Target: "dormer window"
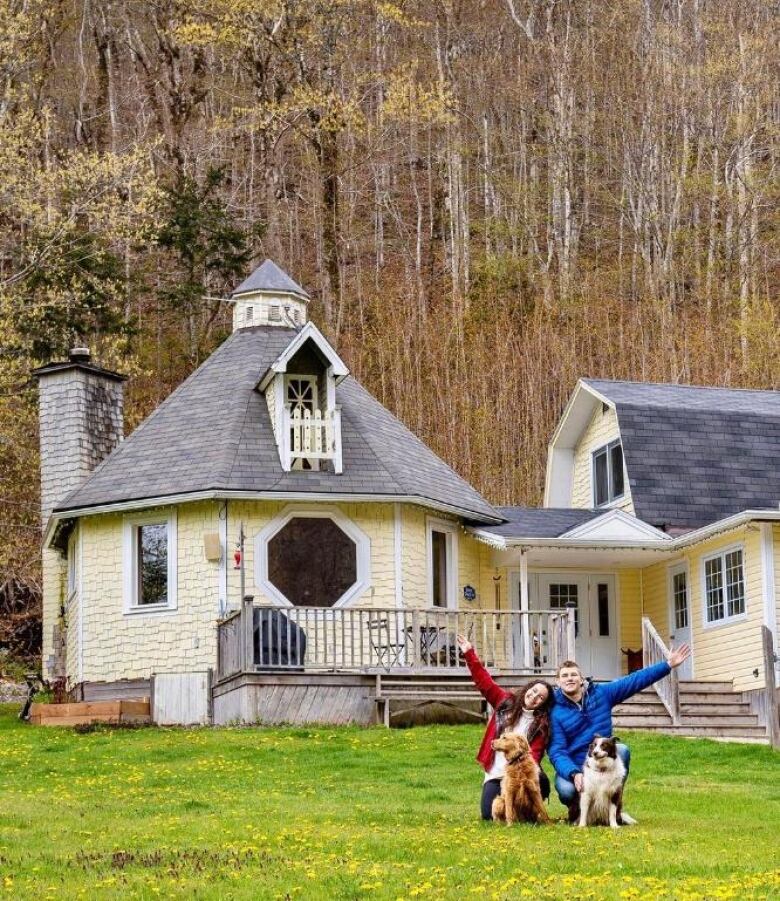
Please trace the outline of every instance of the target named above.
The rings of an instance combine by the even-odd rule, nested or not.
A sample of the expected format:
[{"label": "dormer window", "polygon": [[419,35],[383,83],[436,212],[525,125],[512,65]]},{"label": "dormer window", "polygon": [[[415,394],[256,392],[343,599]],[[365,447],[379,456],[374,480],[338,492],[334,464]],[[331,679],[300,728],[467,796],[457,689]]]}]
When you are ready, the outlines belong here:
[{"label": "dormer window", "polygon": [[[336,402],[336,387],[348,374],[348,369],[322,334],[312,323],[306,323],[266,372],[257,387],[265,393],[283,472],[321,470],[321,465],[339,475],[342,471],[341,408]],[[285,310],[283,315],[290,317],[294,311]]]},{"label": "dormer window", "polygon": [[302,376],[296,375],[287,377],[286,394],[287,403],[291,405],[293,411],[297,408],[303,411],[307,410],[313,414],[317,404],[317,385],[316,378],[312,376]]},{"label": "dormer window", "polygon": [[600,448],[593,453],[592,476],[594,506],[599,507],[610,503],[622,497],[625,491],[622,443],[620,438]]}]

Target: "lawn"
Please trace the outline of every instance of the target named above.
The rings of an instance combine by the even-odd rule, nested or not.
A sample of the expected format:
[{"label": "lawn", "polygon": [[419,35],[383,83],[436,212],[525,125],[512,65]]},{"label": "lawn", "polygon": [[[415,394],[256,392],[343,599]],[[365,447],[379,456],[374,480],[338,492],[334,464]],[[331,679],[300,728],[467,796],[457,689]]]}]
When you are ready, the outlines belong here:
[{"label": "lawn", "polygon": [[[506,827],[480,823],[476,812],[481,779],[474,755],[482,732],[477,726],[416,728],[408,730],[334,728],[288,729],[106,729],[87,733],[19,724],[13,706],[0,707],[0,897],[47,899],[77,898],[310,899],[504,898],[629,899],[780,898],[780,757],[766,747],[730,745],[638,734],[629,736],[633,759],[625,806],[641,823],[614,833],[607,829],[576,830],[565,825]],[[550,814],[561,816],[564,810],[555,800]]]}]

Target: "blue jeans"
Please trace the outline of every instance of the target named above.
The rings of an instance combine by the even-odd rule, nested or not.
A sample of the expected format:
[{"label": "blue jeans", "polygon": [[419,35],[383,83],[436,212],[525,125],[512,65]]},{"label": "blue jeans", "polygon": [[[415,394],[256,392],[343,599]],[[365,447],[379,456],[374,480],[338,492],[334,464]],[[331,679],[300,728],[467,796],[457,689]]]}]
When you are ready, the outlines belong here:
[{"label": "blue jeans", "polygon": [[[556,791],[561,802],[564,806],[568,807],[579,797],[573,782],[556,774],[555,781],[555,785]],[[630,765],[630,750],[625,744],[617,743],[617,752],[625,766],[627,779]]]}]

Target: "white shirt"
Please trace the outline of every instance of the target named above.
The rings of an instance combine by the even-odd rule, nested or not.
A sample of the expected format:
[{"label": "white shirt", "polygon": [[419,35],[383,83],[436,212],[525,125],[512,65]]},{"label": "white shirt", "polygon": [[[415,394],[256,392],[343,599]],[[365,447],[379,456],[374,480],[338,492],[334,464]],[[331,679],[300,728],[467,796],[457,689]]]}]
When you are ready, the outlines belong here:
[{"label": "white shirt", "polygon": [[[490,770],[486,771],[484,781],[503,778],[506,766],[506,759],[504,753],[500,751],[496,751],[494,755],[494,759]],[[503,734],[518,734],[527,737],[534,716],[533,711],[523,710],[521,716],[511,729],[507,729]]]}]

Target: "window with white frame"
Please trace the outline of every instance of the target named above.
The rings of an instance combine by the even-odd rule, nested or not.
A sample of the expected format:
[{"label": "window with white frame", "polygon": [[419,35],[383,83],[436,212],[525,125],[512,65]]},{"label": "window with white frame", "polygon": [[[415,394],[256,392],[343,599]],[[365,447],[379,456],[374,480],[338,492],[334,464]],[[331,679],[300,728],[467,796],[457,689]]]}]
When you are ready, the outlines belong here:
[{"label": "window with white frame", "polygon": [[257,584],[266,595],[281,605],[325,608],[346,606],[362,595],[370,586],[370,539],[357,525],[336,508],[321,506],[290,505],[255,536],[255,578]]},{"label": "window with white frame", "polygon": [[704,591],[705,620],[707,624],[721,623],[743,616],[746,610],[745,599],[743,549],[734,547],[704,559]]},{"label": "window with white frame", "polygon": [[594,505],[598,507],[609,503],[622,497],[625,491],[622,443],[619,438],[593,452],[592,459],[592,477]]},{"label": "window with white frame", "polygon": [[672,609],[673,628],[675,631],[687,629],[689,624],[688,613],[687,582],[687,569],[683,566],[672,570],[671,577]]},{"label": "window with white frame", "polygon": [[137,612],[174,609],[176,605],[176,518],[173,512],[126,517],[124,521],[124,578],[125,612]]},{"label": "window with white frame", "polygon": [[429,599],[432,607],[457,607],[457,526],[453,523],[443,520],[429,519],[427,525],[427,533],[429,581]]}]

